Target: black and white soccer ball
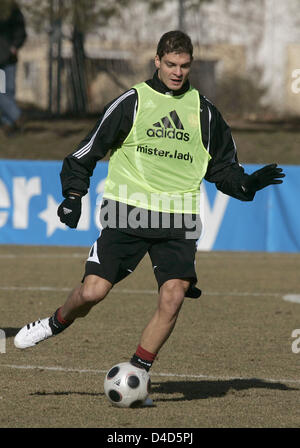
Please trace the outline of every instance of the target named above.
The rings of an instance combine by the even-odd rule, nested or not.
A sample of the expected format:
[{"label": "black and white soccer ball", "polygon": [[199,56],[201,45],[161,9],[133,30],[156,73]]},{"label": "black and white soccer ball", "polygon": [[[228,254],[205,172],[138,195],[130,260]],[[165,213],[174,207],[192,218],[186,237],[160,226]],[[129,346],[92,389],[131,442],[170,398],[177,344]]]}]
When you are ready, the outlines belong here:
[{"label": "black and white soccer ball", "polygon": [[125,362],[114,365],[107,373],[104,382],[104,391],[107,398],[114,406],[126,408],[131,407],[138,407],[142,405],[149,395],[151,386],[150,375],[145,369],[134,366],[129,362]]}]

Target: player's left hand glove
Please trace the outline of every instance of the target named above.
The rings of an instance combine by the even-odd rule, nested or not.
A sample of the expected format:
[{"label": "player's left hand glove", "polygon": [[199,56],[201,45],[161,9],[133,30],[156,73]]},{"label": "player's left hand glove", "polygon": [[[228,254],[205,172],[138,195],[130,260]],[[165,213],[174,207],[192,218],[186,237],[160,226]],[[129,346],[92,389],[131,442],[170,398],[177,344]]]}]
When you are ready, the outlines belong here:
[{"label": "player's left hand glove", "polygon": [[60,204],[57,211],[57,215],[59,216],[61,222],[66,224],[69,228],[76,228],[81,215],[81,197],[77,195],[71,194]]},{"label": "player's left hand glove", "polygon": [[267,165],[248,176],[245,181],[243,186],[246,192],[247,191],[255,192],[273,184],[280,184],[284,181],[280,179],[286,176],[284,175],[282,168],[279,168],[276,163]]}]

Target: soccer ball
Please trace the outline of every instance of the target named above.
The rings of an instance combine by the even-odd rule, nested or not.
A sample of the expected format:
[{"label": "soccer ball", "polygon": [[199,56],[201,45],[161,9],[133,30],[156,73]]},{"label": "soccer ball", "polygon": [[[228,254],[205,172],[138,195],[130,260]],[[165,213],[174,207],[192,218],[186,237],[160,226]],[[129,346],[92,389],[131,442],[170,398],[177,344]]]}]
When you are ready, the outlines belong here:
[{"label": "soccer ball", "polygon": [[108,372],[105,377],[104,384],[104,393],[112,405],[119,407],[137,407],[141,406],[148,396],[150,392],[151,384],[150,377],[148,373],[145,369],[134,366],[130,362],[125,362],[114,365]]}]

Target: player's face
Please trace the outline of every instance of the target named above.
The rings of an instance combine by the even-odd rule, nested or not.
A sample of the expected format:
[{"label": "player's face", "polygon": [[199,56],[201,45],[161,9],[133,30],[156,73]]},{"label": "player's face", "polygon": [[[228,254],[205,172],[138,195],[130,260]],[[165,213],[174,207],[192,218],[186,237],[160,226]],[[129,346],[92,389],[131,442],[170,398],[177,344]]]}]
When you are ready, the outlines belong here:
[{"label": "player's face", "polygon": [[155,60],[155,64],[158,71],[158,76],[161,81],[171,90],[179,90],[183,85],[187,79],[190,71],[192,60],[191,56],[187,53],[176,53],[174,52],[170,53],[164,54],[161,60],[157,54]]}]

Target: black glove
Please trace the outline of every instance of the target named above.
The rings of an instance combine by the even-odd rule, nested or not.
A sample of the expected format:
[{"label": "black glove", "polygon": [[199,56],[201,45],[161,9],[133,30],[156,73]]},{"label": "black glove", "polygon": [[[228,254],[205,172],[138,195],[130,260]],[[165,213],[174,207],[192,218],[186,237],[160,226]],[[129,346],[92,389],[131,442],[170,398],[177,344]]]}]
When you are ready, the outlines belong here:
[{"label": "black glove", "polygon": [[61,222],[64,223],[71,228],[76,228],[81,215],[81,197],[77,195],[70,194],[60,205],[57,210],[57,214],[59,217]]},{"label": "black glove", "polygon": [[248,176],[244,182],[243,186],[246,191],[250,191],[255,192],[264,188],[272,184],[280,184],[284,181],[279,178],[285,177],[282,168],[278,168],[276,163],[267,165]]}]

